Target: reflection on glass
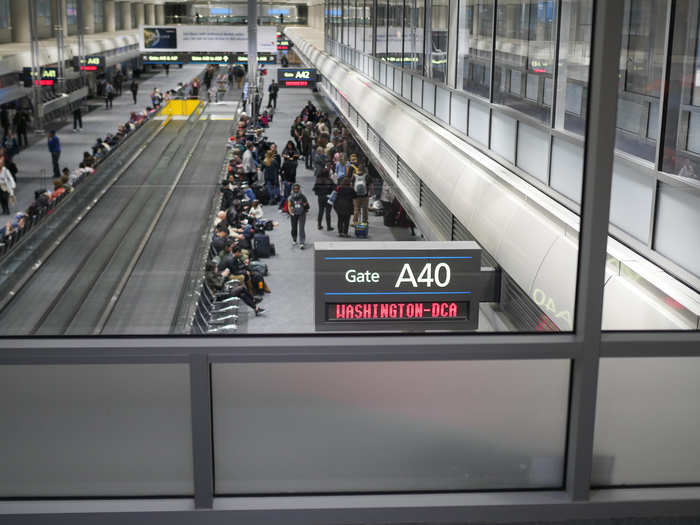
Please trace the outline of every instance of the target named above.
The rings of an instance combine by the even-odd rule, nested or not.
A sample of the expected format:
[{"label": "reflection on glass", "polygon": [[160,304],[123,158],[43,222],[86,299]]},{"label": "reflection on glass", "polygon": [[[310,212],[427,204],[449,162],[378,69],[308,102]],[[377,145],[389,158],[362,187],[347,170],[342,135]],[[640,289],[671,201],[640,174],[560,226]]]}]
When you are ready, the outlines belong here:
[{"label": "reflection on glass", "polygon": [[496,50],[494,78],[494,102],[513,107],[548,124],[550,117],[550,106],[545,99],[545,81],[552,78],[554,67],[554,35],[555,3],[551,1],[538,1],[534,0],[522,1],[509,0],[497,3],[496,24]]},{"label": "reflection on glass", "polygon": [[405,5],[404,18],[404,44],[403,53],[405,66],[418,72],[423,72],[424,58],[423,44],[425,21],[425,0],[406,0]]},{"label": "reflection on glass", "polygon": [[362,50],[368,54],[372,52],[373,32],[374,31],[372,19],[373,15],[373,10],[372,3],[368,0],[364,0],[363,17],[363,39]]},{"label": "reflection on glass", "polygon": [[655,155],[658,126],[651,122],[655,114],[658,121],[658,106],[661,89],[661,80],[664,57],[665,25],[668,0],[625,0],[625,15],[622,31],[622,44],[620,66],[620,92],[618,102],[616,148],[649,161],[653,161]]},{"label": "reflection on glass", "polygon": [[402,52],[403,40],[403,0],[389,0],[389,9],[388,32],[386,60],[392,64],[401,65],[403,56]]},{"label": "reflection on glass", "polygon": [[446,82],[449,20],[449,0],[433,0],[431,14],[431,29],[429,45],[430,45],[430,71],[431,77],[441,82]]},{"label": "reflection on glass", "polygon": [[[590,56],[592,13],[593,0],[564,0],[561,4],[561,21],[557,89],[557,98],[555,120],[555,127],[583,135],[585,131],[585,113]],[[545,103],[551,104],[551,96],[545,96]]]},{"label": "reflection on glass", "polygon": [[489,90],[491,70],[493,11],[493,0],[464,0],[460,2],[458,33],[457,74],[458,84],[461,80],[463,89],[472,93],[485,97],[489,97]]},{"label": "reflection on glass", "polygon": [[698,50],[700,46],[699,26],[700,20],[700,5],[696,2],[680,2],[675,5],[675,25],[673,31],[673,61],[670,66],[670,82],[666,89],[668,100],[663,156],[663,171],[669,172],[700,181],[700,54]]},{"label": "reflection on glass", "polygon": [[376,4],[376,43],[375,56],[382,58],[386,57],[387,47],[387,39],[388,7],[387,0],[379,0]]}]

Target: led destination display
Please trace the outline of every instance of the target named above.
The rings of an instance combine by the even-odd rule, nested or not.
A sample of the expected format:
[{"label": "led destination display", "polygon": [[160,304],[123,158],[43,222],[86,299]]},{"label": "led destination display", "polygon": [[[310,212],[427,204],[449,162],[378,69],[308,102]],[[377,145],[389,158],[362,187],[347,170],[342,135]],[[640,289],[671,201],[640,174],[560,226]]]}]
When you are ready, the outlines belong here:
[{"label": "led destination display", "polygon": [[278,71],[278,81],[281,87],[308,87],[317,81],[317,72],[315,68],[280,68]]},{"label": "led destination display", "polygon": [[356,320],[387,321],[417,320],[421,319],[440,320],[467,320],[469,302],[437,302],[392,302],[370,303],[326,303],[328,321],[352,321]]},{"label": "led destination display", "polygon": [[478,326],[479,301],[493,301],[499,290],[497,275],[492,271],[481,271],[481,248],[473,242],[380,242],[364,241],[360,243],[315,243],[315,318],[317,330],[475,330]]}]

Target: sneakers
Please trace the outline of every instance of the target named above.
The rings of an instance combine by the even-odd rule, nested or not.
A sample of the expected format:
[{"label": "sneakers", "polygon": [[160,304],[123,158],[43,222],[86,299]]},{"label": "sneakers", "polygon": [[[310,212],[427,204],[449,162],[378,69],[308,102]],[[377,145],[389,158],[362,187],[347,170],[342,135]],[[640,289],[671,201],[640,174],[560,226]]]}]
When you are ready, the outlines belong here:
[{"label": "sneakers", "polygon": [[255,315],[257,316],[264,312],[266,310],[263,307],[257,306],[255,310]]},{"label": "sneakers", "polygon": [[323,230],[323,226],[319,224],[318,226],[318,230]]},{"label": "sneakers", "polygon": [[303,250],[305,246],[304,245],[302,242],[299,246],[301,250]]},{"label": "sneakers", "polygon": [[334,231],[334,228],[329,226],[327,227],[327,231]]},{"label": "sneakers", "polygon": [[297,245],[297,241],[295,240],[292,241],[292,246],[296,246]]}]

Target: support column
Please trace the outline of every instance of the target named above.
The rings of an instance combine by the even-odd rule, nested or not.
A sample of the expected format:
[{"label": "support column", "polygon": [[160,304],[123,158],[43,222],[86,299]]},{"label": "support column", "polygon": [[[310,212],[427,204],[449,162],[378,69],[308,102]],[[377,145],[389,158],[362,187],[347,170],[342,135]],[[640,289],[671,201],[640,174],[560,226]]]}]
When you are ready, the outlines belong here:
[{"label": "support column", "polygon": [[118,8],[121,9],[121,17],[123,26],[122,29],[127,30],[132,29],[133,24],[132,21],[131,10],[131,6],[130,2],[125,1],[123,2],[119,2]]},{"label": "support column", "polygon": [[257,89],[257,0],[248,0],[248,81],[249,97],[251,101],[251,115],[254,120],[258,110],[255,104]]},{"label": "support column", "polygon": [[165,24],[165,15],[164,4],[157,4],[159,5],[155,5],[155,24],[157,25],[161,25]]},{"label": "support column", "polygon": [[83,15],[83,34],[94,34],[94,5],[93,0],[79,0],[79,8],[82,9]]},{"label": "support column", "polygon": [[113,0],[105,0],[104,7],[104,32],[112,33],[116,31],[116,21],[115,16],[116,2]]},{"label": "support column", "polygon": [[155,8],[154,4],[149,3],[145,4],[144,3],[145,11],[145,25],[155,25]]},{"label": "support column", "polygon": [[29,6],[27,0],[11,0],[11,16],[12,34],[13,42],[25,43],[30,42]]},{"label": "support column", "polygon": [[144,25],[144,4],[141,2],[136,2],[132,5],[136,5],[135,12],[136,18],[133,22],[136,28],[138,28]]}]

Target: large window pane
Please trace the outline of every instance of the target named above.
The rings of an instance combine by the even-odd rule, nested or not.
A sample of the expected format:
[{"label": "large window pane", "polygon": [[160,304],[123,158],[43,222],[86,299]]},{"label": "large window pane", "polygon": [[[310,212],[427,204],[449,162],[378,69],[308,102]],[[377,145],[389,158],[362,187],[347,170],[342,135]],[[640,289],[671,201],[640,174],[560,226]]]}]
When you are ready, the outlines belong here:
[{"label": "large window pane", "polygon": [[650,485],[700,483],[700,406],[697,402],[700,397],[700,358],[611,358],[601,360],[600,368],[594,445],[593,484],[599,486]]},{"label": "large window pane", "polygon": [[529,100],[526,96],[526,75],[533,75],[533,80],[537,85],[541,82],[543,86],[546,79],[550,79],[553,73],[555,2],[529,0],[521,2],[513,2],[497,3],[496,24],[496,65],[494,75],[494,102],[514,107],[544,122],[549,122],[551,108],[545,102],[543,95],[544,91],[536,88],[537,100]]},{"label": "large window pane", "polygon": [[503,489],[510,488],[561,487],[563,476],[569,366],[568,361],[488,361],[484,362],[305,363],[263,364],[214,364],[212,368],[216,494]]},{"label": "large window pane", "polygon": [[375,56],[381,58],[385,58],[387,53],[388,9],[388,0],[379,0],[376,4],[376,43]]},{"label": "large window pane", "polygon": [[462,89],[488,98],[491,73],[491,61],[493,37],[493,0],[464,0],[460,2],[458,35],[457,70],[458,88],[460,81]]},{"label": "large window pane", "polygon": [[388,40],[387,43],[388,48],[386,57],[389,62],[393,64],[401,64],[403,57],[403,22],[404,18],[403,9],[403,0],[389,0]]},{"label": "large window pane", "polygon": [[[555,127],[582,135],[585,131],[585,115],[590,55],[592,12],[593,0],[564,0],[561,4],[561,22],[557,87],[557,95]],[[545,96],[545,104],[551,104],[551,99]]]},{"label": "large window pane", "polygon": [[432,77],[441,82],[445,82],[447,73],[447,61],[449,18],[449,0],[433,0],[431,12],[431,29],[429,42],[430,46],[429,50],[430,54],[430,73]]},{"label": "large window pane", "polygon": [[69,497],[187,495],[193,494],[192,437],[190,407],[189,367],[185,364],[113,365],[3,365],[0,372],[0,497]]},{"label": "large window pane", "polygon": [[425,0],[406,0],[404,14],[405,18],[404,25],[404,62],[405,66],[422,74],[424,65],[424,40],[425,14]]},{"label": "large window pane", "polygon": [[621,70],[620,74],[618,112],[618,125],[616,141],[616,147],[626,152],[649,161],[654,161],[657,136],[649,136],[650,119],[653,118],[653,105],[658,103],[661,91],[661,80],[664,57],[665,28],[668,0],[625,0],[625,17],[622,33]]}]

